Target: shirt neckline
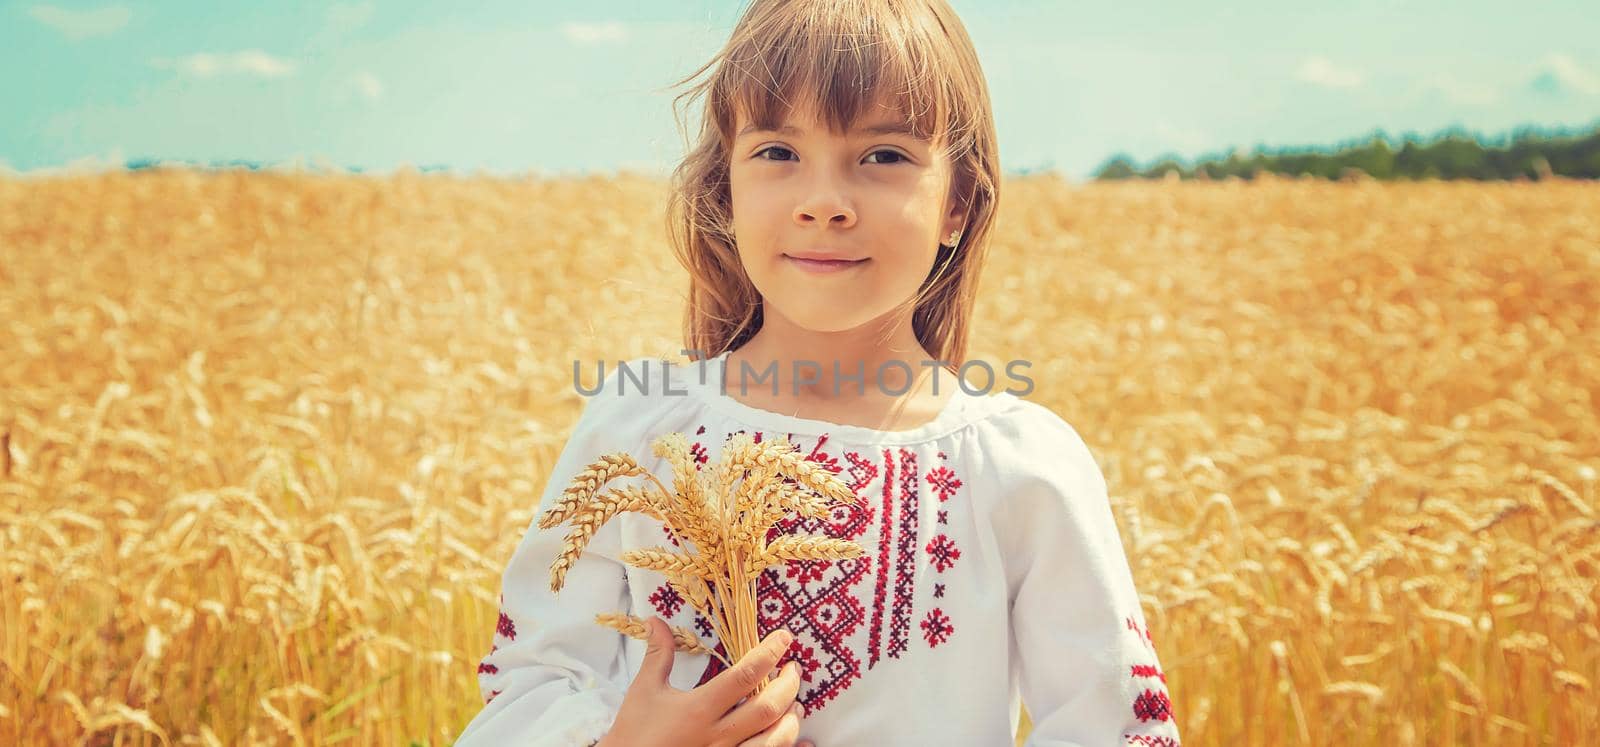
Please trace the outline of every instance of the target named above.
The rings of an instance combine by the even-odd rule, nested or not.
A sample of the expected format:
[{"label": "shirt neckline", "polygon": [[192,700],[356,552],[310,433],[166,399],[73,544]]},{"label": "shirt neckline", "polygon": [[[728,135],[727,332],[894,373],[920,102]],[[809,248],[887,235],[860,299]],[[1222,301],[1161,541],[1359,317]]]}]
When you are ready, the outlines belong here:
[{"label": "shirt neckline", "polygon": [[749,405],[727,394],[724,388],[729,350],[717,356],[690,364],[691,372],[686,385],[711,408],[734,420],[763,431],[795,435],[818,436],[826,434],[835,440],[857,444],[907,444],[929,441],[951,433],[980,416],[994,397],[1010,396],[1003,392],[992,397],[969,394],[957,383],[954,376],[940,377],[940,386],[951,386],[956,389],[933,419],[908,430],[884,430],[786,414]]}]

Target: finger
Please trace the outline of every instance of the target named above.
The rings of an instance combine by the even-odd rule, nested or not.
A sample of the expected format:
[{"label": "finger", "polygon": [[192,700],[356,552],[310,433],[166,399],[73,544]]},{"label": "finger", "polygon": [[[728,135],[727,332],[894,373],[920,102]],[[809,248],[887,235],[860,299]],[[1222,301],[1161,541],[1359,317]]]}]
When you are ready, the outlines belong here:
[{"label": "finger", "polygon": [[746,741],[741,743],[741,747],[790,747],[794,745],[798,735],[803,707],[798,703],[793,703],[791,708],[769,727]]},{"label": "finger", "polygon": [[[777,680],[760,693],[752,696],[748,700],[725,715],[714,727],[720,734],[737,739],[742,739],[769,729],[797,704],[795,696],[799,686],[798,666],[790,662]],[[782,743],[789,746],[792,740]]]},{"label": "finger", "polygon": [[639,674],[640,678],[650,682],[667,683],[674,663],[675,642],[668,624],[657,617],[653,616],[646,620],[650,634],[648,639],[647,648]]},{"label": "finger", "polygon": [[797,700],[798,692],[801,682],[799,667],[797,662],[789,662],[780,672],[778,677],[768,686],[766,690],[776,690],[778,695],[782,697],[786,702],[793,702]]},{"label": "finger", "polygon": [[719,674],[702,687],[714,712],[725,712],[736,704],[740,698],[751,694],[758,684],[776,665],[793,641],[793,635],[785,629],[775,630],[749,651],[731,668]]},{"label": "finger", "polygon": [[[776,690],[777,695],[785,697],[789,700],[794,700],[797,696],[800,680],[798,664],[791,661],[773,670],[770,676],[771,680],[766,689],[768,693]],[[749,701],[751,696],[747,695],[740,698],[738,702],[723,712],[722,717],[726,717]],[[784,674],[793,674],[791,678],[785,679]],[[792,689],[787,686],[790,682],[794,683]]]}]

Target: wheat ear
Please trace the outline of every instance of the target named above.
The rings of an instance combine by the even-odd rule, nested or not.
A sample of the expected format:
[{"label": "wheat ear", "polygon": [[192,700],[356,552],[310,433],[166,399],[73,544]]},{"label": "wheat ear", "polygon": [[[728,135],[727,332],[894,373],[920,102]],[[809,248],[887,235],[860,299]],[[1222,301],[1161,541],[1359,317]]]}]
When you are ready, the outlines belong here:
[{"label": "wheat ear", "polygon": [[[595,619],[597,623],[612,628],[629,637],[644,641],[649,640],[649,630],[647,621],[643,618],[617,613],[598,613]],[[689,629],[679,626],[669,626],[673,633],[675,650],[693,654],[700,653],[712,655],[728,664],[727,658],[707,646]]]},{"label": "wheat ear", "polygon": [[664,517],[657,508],[658,499],[654,498],[643,489],[633,486],[614,488],[591,501],[574,515],[571,529],[564,539],[562,551],[551,565],[550,586],[552,592],[558,592],[564,585],[565,576],[597,531],[612,518],[624,511],[641,512],[659,518]]},{"label": "wheat ear", "polygon": [[590,501],[607,482],[618,477],[638,476],[647,473],[627,453],[616,453],[602,456],[573,478],[571,483],[558,498],[555,504],[540,517],[538,525],[541,529],[548,529],[561,523],[587,505]]},{"label": "wheat ear", "polygon": [[778,438],[751,445],[739,451],[734,457],[749,468],[759,465],[772,467],[801,486],[819,495],[827,501],[837,503],[860,503],[860,497],[834,473],[810,459],[785,438]]},{"label": "wheat ear", "polygon": [[796,535],[780,537],[776,539],[750,560],[751,569],[757,570],[786,561],[803,560],[831,560],[857,558],[864,556],[863,548],[852,541],[822,536]]},{"label": "wheat ear", "polygon": [[659,437],[652,442],[652,450],[657,456],[667,460],[673,469],[673,490],[667,492],[677,510],[673,513],[682,525],[673,527],[679,534],[685,535],[701,553],[715,554],[721,552],[721,543],[719,513],[712,504],[703,477],[696,466],[686,438],[682,433],[674,432]]},{"label": "wheat ear", "polygon": [[720,578],[723,572],[716,562],[701,555],[680,554],[671,552],[659,546],[649,548],[629,550],[622,553],[621,558],[623,562],[638,568],[666,573],[684,574],[708,580]]}]

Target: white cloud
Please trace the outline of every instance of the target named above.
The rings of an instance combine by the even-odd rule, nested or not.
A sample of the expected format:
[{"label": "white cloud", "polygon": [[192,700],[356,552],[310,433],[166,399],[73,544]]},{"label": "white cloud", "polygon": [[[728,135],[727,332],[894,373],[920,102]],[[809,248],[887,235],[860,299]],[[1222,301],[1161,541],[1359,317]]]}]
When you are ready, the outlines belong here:
[{"label": "white cloud", "polygon": [[334,3],[327,10],[326,15],[328,26],[337,31],[345,31],[361,27],[370,21],[376,11],[376,3],[372,0],[356,3]]},{"label": "white cloud", "polygon": [[267,78],[283,77],[294,73],[296,67],[292,62],[267,54],[259,50],[246,50],[232,53],[197,53],[173,60],[165,59],[152,59],[151,64],[159,68],[170,68],[188,76],[206,78],[230,74],[244,74]]},{"label": "white cloud", "polygon": [[1542,60],[1539,67],[1540,71],[1530,84],[1537,90],[1558,91],[1570,90],[1589,95],[1600,95],[1600,78],[1585,69],[1569,55],[1558,53],[1550,53]]},{"label": "white cloud", "polygon": [[1296,77],[1300,80],[1331,88],[1353,88],[1362,85],[1362,77],[1355,71],[1339,67],[1325,57],[1313,56],[1305,60],[1296,71]]},{"label": "white cloud", "polygon": [[384,90],[383,82],[371,72],[363,71],[354,75],[351,80],[351,84],[359,95],[366,100],[375,101],[382,97]]},{"label": "white cloud", "polygon": [[628,31],[621,23],[613,21],[598,23],[565,23],[560,28],[562,34],[569,40],[575,43],[584,45],[621,42],[627,39]]},{"label": "white cloud", "polygon": [[28,14],[37,21],[56,30],[70,39],[76,40],[90,37],[110,35],[126,26],[131,17],[131,12],[127,7],[116,5],[90,10],[71,10],[48,5],[36,5],[28,8]]}]

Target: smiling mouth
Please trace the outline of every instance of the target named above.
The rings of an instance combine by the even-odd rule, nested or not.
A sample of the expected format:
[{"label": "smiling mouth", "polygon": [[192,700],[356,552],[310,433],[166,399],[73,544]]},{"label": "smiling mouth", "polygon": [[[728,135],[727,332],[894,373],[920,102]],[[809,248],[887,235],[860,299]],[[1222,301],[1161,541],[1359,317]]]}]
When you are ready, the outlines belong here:
[{"label": "smiling mouth", "polygon": [[827,260],[799,258],[784,254],[784,258],[804,270],[820,273],[836,272],[853,268],[869,262],[871,258],[866,258],[858,260]]}]

